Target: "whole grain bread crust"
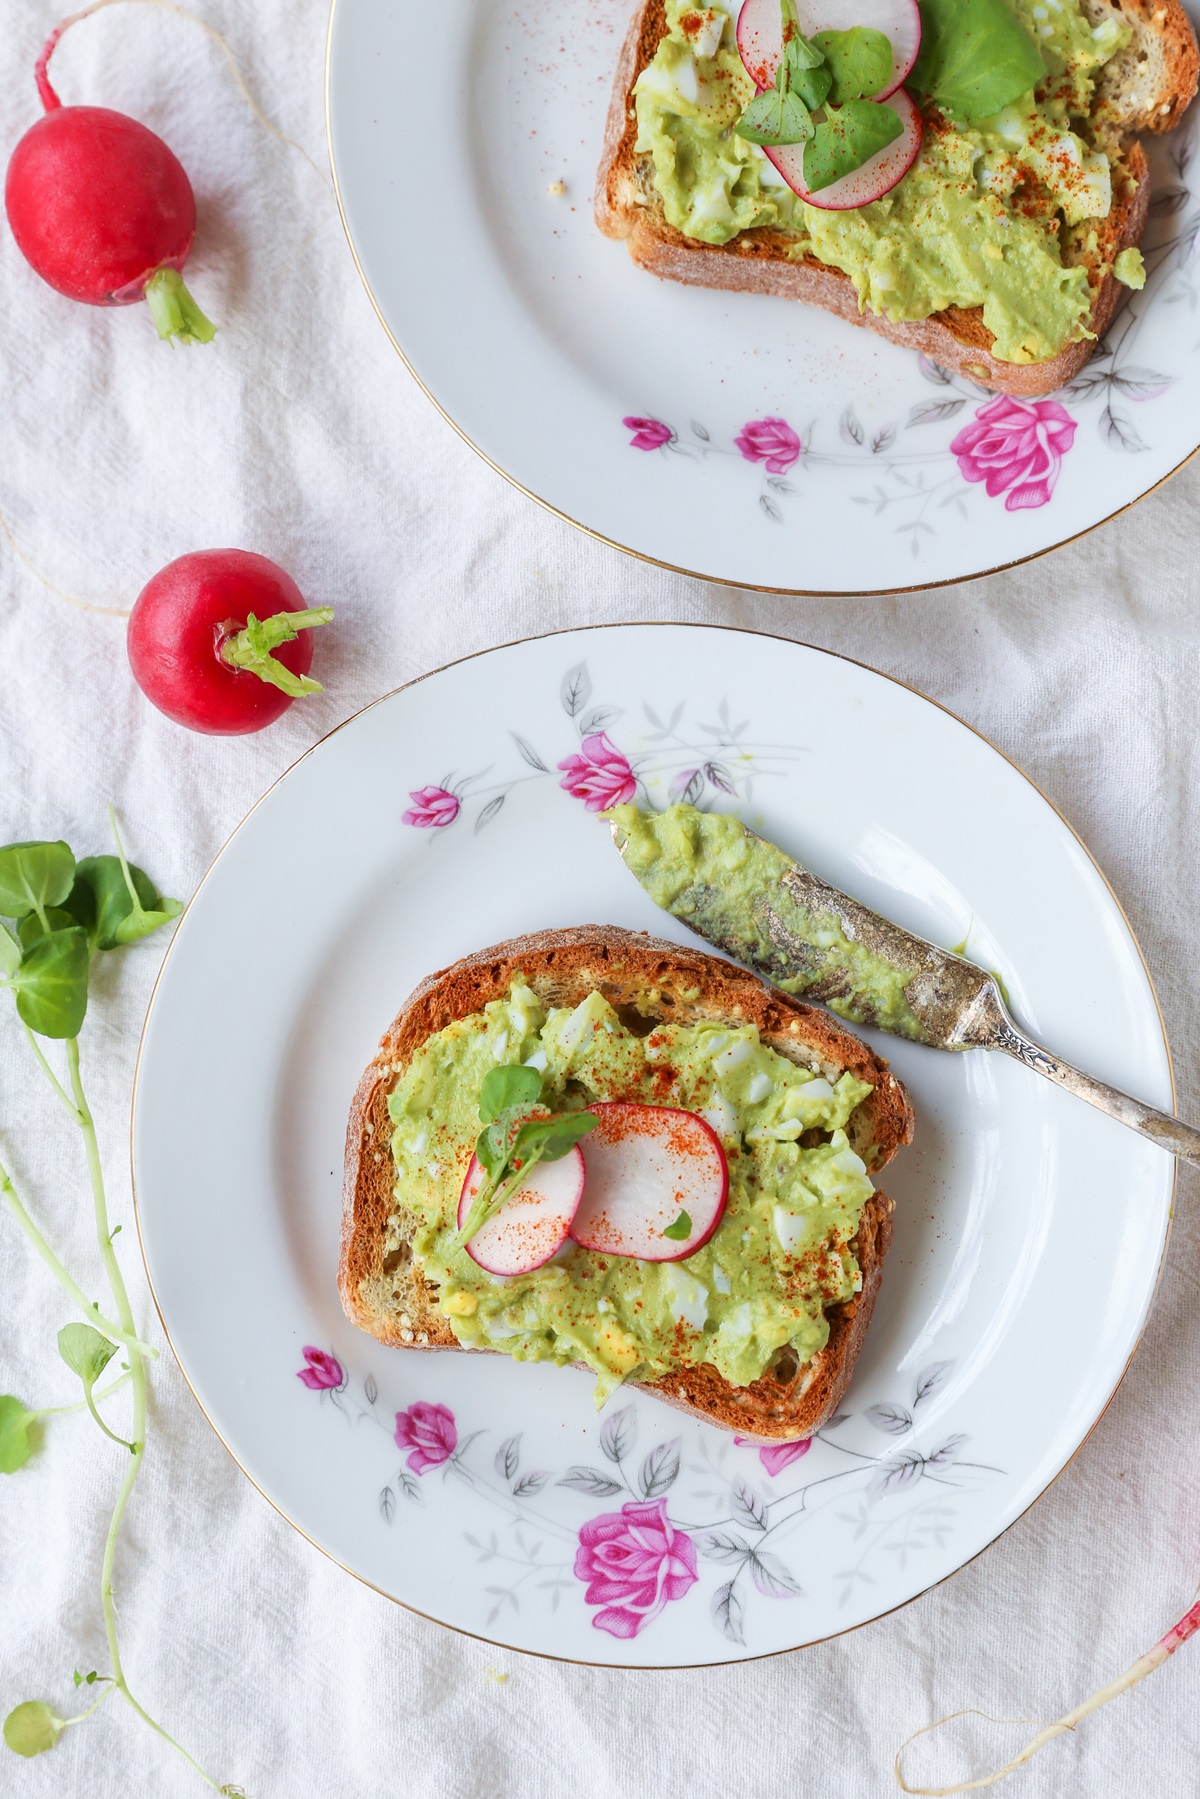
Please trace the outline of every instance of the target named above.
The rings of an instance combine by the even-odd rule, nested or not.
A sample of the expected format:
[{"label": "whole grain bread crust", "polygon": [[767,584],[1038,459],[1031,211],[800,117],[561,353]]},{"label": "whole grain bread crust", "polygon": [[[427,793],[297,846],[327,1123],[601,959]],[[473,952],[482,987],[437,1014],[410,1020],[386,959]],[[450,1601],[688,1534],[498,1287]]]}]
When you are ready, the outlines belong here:
[{"label": "whole grain bread crust", "polygon": [[[395,1194],[388,1095],[418,1048],[436,1032],[505,995],[517,973],[525,977],[544,1004],[573,1006],[598,989],[621,1015],[684,1022],[709,1019],[739,1026],[755,1024],[763,1041],[786,1057],[831,1077],[847,1069],[873,1086],[847,1125],[851,1142],[874,1173],[912,1138],[913,1114],[906,1091],[881,1058],[827,1015],[773,988],[739,967],[685,946],[607,926],[587,926],[523,936],[475,954],[425,979],[405,1003],[359,1083],[351,1109],[347,1136],[339,1281],[343,1306],[353,1322],[385,1343],[412,1348],[460,1349],[410,1248],[416,1220],[406,1216]],[[709,1365],[685,1369],[645,1386],[655,1396],[714,1423],[765,1439],[807,1437],[832,1414],[846,1388],[873,1310],[892,1233],[892,1202],[878,1191],[865,1206],[854,1245],[862,1276],[862,1289],[849,1303],[829,1308],[830,1335],[821,1353],[801,1367],[787,1349],[763,1378],[744,1388],[734,1387]],[[385,1248],[393,1219],[400,1223],[399,1240]]]},{"label": "whole grain bread crust", "polygon": [[[765,227],[742,232],[726,246],[712,246],[688,237],[668,224],[653,185],[651,165],[636,152],[637,125],[633,88],[639,72],[651,61],[667,28],[664,0],[639,0],[618,61],[595,197],[596,219],[605,235],[624,240],[635,262],[661,278],[731,291],[765,294],[814,304],[911,350],[987,389],[1029,399],[1060,389],[1080,372],[1111,322],[1123,289],[1109,269],[1122,249],[1139,246],[1146,227],[1150,197],[1149,166],[1137,138],[1128,138],[1114,172],[1114,207],[1098,229],[1100,260],[1088,269],[1094,295],[1088,338],[1068,345],[1051,361],[1021,365],[1002,361],[991,354],[995,338],[984,322],[982,308],[950,307],[922,321],[895,321],[862,309],[851,278],[811,256],[790,258],[791,237]],[[1111,66],[1099,109],[1110,131],[1170,130],[1195,93],[1200,62],[1195,35],[1179,0],[1083,0],[1093,22],[1118,13],[1135,31],[1134,43]]]}]

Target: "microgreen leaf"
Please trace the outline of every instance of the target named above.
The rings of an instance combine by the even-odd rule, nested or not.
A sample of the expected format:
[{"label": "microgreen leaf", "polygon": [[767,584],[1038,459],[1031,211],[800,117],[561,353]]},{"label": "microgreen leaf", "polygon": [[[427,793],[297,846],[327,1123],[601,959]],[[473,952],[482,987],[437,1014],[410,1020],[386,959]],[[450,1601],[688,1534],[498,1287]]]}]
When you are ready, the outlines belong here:
[{"label": "microgreen leaf", "polygon": [[63,1361],[79,1376],[83,1384],[85,1400],[93,1418],[106,1436],[134,1452],[135,1446],[113,1433],[98,1414],[93,1396],[95,1382],[117,1350],[117,1346],[87,1324],[73,1322],[63,1327],[58,1334],[58,1348]]},{"label": "microgreen leaf", "polygon": [[8,977],[8,985],[14,990],[18,1015],[36,1034],[55,1039],[74,1039],[81,1029],[87,1005],[89,955],[86,933],[77,926],[39,937],[22,955],[17,968]]},{"label": "microgreen leaf", "polygon": [[807,106],[797,95],[772,87],[755,96],[748,104],[735,126],[735,133],[747,141],[761,145],[778,147],[807,141],[813,136],[814,126]]},{"label": "microgreen leaf", "polygon": [[910,86],[930,97],[961,123],[972,124],[989,119],[1041,82],[1046,69],[1037,43],[1004,0],[921,0],[922,36],[920,52],[910,78]]},{"label": "microgreen leaf", "polygon": [[45,928],[36,913],[27,914],[17,925],[17,937],[23,949],[29,948],[41,937],[50,933],[70,929],[78,922],[69,911],[62,907],[52,907],[45,910]]},{"label": "microgreen leaf", "polygon": [[78,864],[75,883],[66,905],[74,920],[86,930],[92,950],[110,951],[145,935],[183,910],[180,902],[161,899],[152,881],[141,869],[130,864],[128,883],[120,859],[112,854],[86,858]]},{"label": "microgreen leaf", "polygon": [[537,1104],[542,1092],[542,1076],[536,1068],[519,1065],[506,1065],[492,1068],[484,1078],[481,1089],[479,1109],[482,1122],[489,1124],[514,1107]]},{"label": "microgreen leaf", "polygon": [[544,1118],[534,1118],[523,1125],[517,1135],[510,1160],[524,1169],[542,1161],[552,1162],[562,1158],[599,1122],[593,1113],[575,1112]]},{"label": "microgreen leaf", "polygon": [[830,108],[804,153],[804,178],[811,191],[818,192],[861,167],[902,134],[903,126],[899,116],[890,106],[866,100],[854,100],[837,109]]},{"label": "microgreen leaf", "polygon": [[75,859],[67,844],[61,841],[33,841],[0,847],[0,916],[19,919],[32,912],[44,912],[48,907],[61,905],[69,894],[74,877]]},{"label": "microgreen leaf", "polygon": [[20,964],[21,949],[7,925],[0,924],[0,976],[10,976]]},{"label": "microgreen leaf", "polygon": [[67,1366],[81,1378],[87,1389],[93,1385],[116,1352],[117,1346],[88,1324],[73,1322],[61,1328],[57,1338],[60,1355]]},{"label": "microgreen leaf", "polygon": [[789,77],[818,68],[823,60],[823,53],[801,31],[795,0],[781,0],[782,37],[784,50],[783,63]]},{"label": "microgreen leaf", "polygon": [[692,1232],[692,1222],[687,1211],[682,1209],[675,1221],[662,1232],[663,1236],[673,1241],[686,1241]]},{"label": "microgreen leaf", "polygon": [[25,1757],[32,1757],[54,1747],[61,1734],[65,1721],[57,1717],[45,1702],[31,1701],[17,1706],[4,1720],[3,1731],[4,1740],[9,1749]]},{"label": "microgreen leaf", "polygon": [[28,1462],[34,1450],[29,1434],[37,1415],[31,1412],[13,1395],[0,1396],[0,1473],[14,1473]]},{"label": "microgreen leaf", "polygon": [[851,100],[873,97],[884,88],[892,71],[892,49],[888,38],[880,31],[863,27],[853,27],[845,31],[829,30],[817,33],[814,42],[823,52],[831,77],[828,93],[829,105],[840,106]]}]

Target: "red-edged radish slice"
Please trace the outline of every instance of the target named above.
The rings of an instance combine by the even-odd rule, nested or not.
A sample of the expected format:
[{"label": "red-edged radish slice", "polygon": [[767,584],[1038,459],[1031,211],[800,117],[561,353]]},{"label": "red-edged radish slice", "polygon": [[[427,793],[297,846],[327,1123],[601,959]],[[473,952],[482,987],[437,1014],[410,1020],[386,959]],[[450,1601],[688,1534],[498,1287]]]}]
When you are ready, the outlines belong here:
[{"label": "red-edged radish slice", "polygon": [[[493,1274],[509,1276],[531,1272],[549,1262],[565,1244],[584,1189],[585,1169],[578,1145],[557,1161],[538,1163],[497,1214],[477,1231],[466,1245],[467,1252],[480,1267]],[[486,1182],[486,1172],[473,1155],[463,1187],[457,1213],[459,1229],[464,1228],[472,1205]]]},{"label": "red-edged radish slice", "polygon": [[[893,66],[887,85],[873,98],[884,99],[902,85],[916,62],[923,30],[917,0],[797,0],[797,14],[802,34],[810,39],[821,31],[863,27],[880,31],[889,39],[893,54]],[[782,16],[779,0],[745,0],[737,23],[737,39],[742,61],[760,89],[772,86],[782,53]]]},{"label": "red-edged radish slice", "polygon": [[[598,1252],[656,1262],[678,1261],[691,1255],[711,1238],[724,1212],[728,1194],[728,1166],[720,1140],[700,1116],[679,1109],[617,1101],[599,1103],[590,1108],[600,1122],[579,1144],[587,1173],[583,1196],[569,1231],[580,1246]],[[686,1217],[687,1236],[680,1238],[664,1234]]]},{"label": "red-edged radish slice", "polygon": [[764,148],[764,152],[791,188],[804,200],[817,209],[833,211],[857,209],[882,197],[898,184],[916,160],[922,143],[923,130],[920,112],[905,89],[901,88],[888,97],[887,103],[900,117],[903,128],[901,135],[852,173],[815,192],[808,188],[803,175],[803,144],[778,148]]}]

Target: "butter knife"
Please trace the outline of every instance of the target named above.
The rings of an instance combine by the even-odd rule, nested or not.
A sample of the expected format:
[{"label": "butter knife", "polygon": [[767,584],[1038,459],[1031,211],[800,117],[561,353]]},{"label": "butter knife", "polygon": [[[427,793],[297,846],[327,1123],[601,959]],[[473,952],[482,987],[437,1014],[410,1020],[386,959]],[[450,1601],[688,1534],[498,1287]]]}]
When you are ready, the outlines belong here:
[{"label": "butter knife", "polygon": [[[698,935],[785,990],[826,1005],[849,1022],[877,1027],[936,1049],[956,1052],[974,1048],[1000,1050],[1187,1162],[1200,1166],[1200,1131],[1091,1076],[1045,1049],[1014,1021],[994,974],[913,934],[826,883],[803,866],[773,851],[783,872],[755,893],[749,911],[732,906],[719,885],[699,883],[676,892],[667,909]],[[614,821],[613,838],[623,858],[627,839]]]}]

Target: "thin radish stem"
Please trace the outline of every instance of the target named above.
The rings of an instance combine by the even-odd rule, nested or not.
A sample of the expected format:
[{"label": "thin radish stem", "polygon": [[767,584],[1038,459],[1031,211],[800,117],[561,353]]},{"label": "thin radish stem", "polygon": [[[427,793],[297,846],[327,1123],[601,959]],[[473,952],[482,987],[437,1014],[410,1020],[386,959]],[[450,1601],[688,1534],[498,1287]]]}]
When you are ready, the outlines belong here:
[{"label": "thin radish stem", "polygon": [[57,597],[79,610],[103,616],[129,618],[129,610],[105,607],[81,600],[67,593],[50,580],[29,558],[21,548],[6,518],[0,512],[0,529],[6,537],[15,557],[37,582]]},{"label": "thin radish stem", "polygon": [[62,21],[49,38],[35,68],[38,91],[47,112],[63,104],[49,82],[48,64],[60,40],[70,28],[112,5],[130,3],[149,5],[175,14],[198,26],[222,52],[238,89],[258,124],[278,141],[302,155],[328,188],[328,177],[304,147],[273,124],[261,110],[242,74],[231,47],[224,36],[197,14],[173,0],[94,0],[91,4]]},{"label": "thin radish stem", "polygon": [[[213,1791],[221,1789],[185,1749],[148,1714],[130,1690],[120,1656],[113,1589],[113,1573],[117,1544],[124,1514],[144,1457],[147,1404],[146,1366],[137,1355],[130,1360],[133,1389],[133,1431],[132,1454],[122,1482],[107,1533],[101,1571],[101,1601],[114,1685],[138,1716],[183,1759]],[[93,1199],[98,1244],[123,1329],[133,1333],[135,1326],[126,1286],[113,1248],[101,1160],[95,1128],[81,1081],[78,1039],[67,1039],[66,1050],[71,1086],[83,1134]]]},{"label": "thin radish stem", "polygon": [[902,1745],[894,1761],[895,1778],[903,1792],[927,1799],[944,1799],[948,1796],[980,1790],[991,1786],[1018,1770],[1043,1748],[1060,1736],[1074,1731],[1082,1720],[1131,1689],[1165,1661],[1185,1642],[1200,1630],[1200,1600],[1146,1653],[1140,1657],[1121,1675],[1097,1691],[1067,1715],[1043,1727],[1014,1758],[994,1773],[973,1780],[939,1788],[917,1787],[908,1785],[901,1770],[901,1758],[906,1748],[916,1739],[963,1715],[988,1716],[981,1713],[954,1713],[916,1732]]},{"label": "thin radish stem", "polygon": [[156,1349],[102,1314],[72,1278],[54,1253],[20,1200],[8,1171],[0,1162],[0,1193],[13,1216],[41,1258],[89,1322],[139,1357],[157,1358]]}]

